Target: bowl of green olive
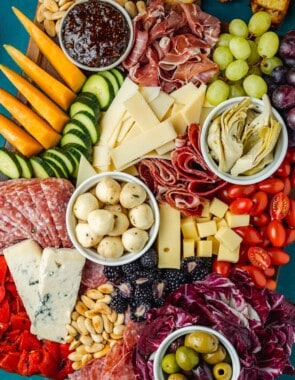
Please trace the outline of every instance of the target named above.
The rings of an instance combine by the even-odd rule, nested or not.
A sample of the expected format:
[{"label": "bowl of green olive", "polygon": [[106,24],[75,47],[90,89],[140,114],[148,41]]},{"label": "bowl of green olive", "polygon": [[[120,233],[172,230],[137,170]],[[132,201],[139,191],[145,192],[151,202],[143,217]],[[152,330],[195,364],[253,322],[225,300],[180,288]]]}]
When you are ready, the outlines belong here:
[{"label": "bowl of green olive", "polygon": [[240,373],[240,363],[238,355],[235,349],[229,340],[222,334],[210,328],[197,325],[180,328],[174,331],[165,338],[160,345],[155,354],[153,366],[154,380],[197,380],[201,379],[224,380],[237,380]]}]

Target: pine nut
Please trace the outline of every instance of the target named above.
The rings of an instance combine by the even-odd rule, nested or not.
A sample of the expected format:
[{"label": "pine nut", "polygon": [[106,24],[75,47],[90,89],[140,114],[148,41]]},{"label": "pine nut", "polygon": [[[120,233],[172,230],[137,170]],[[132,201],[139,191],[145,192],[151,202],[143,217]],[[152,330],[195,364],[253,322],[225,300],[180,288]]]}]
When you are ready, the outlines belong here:
[{"label": "pine nut", "polygon": [[93,338],[91,336],[87,335],[81,335],[80,337],[80,341],[83,345],[88,346],[92,345],[93,343]]},{"label": "pine nut", "polygon": [[96,303],[90,298],[85,295],[82,295],[81,298],[82,302],[89,308],[87,309],[94,309],[96,307]]},{"label": "pine nut", "polygon": [[80,353],[76,351],[73,352],[68,355],[68,358],[72,361],[81,361],[83,355]]},{"label": "pine nut", "polygon": [[82,366],[84,366],[92,359],[92,355],[88,353],[84,355],[83,356],[81,362],[82,362]]},{"label": "pine nut", "polygon": [[105,345],[103,349],[94,353],[93,356],[93,357],[97,359],[101,358],[106,355],[109,351],[110,349],[110,345]]},{"label": "pine nut", "polygon": [[99,286],[98,286],[97,290],[104,294],[110,294],[114,291],[114,287],[113,285],[109,283],[104,283],[106,284],[103,284]]},{"label": "pine nut", "polygon": [[79,316],[77,320],[77,324],[80,332],[82,333],[80,334],[87,335],[89,332],[86,327],[85,324],[85,320],[87,319],[83,316]]},{"label": "pine nut", "polygon": [[80,341],[78,340],[73,340],[70,344],[69,348],[70,350],[74,350],[80,345]]},{"label": "pine nut", "polygon": [[85,346],[85,350],[86,349],[88,353],[94,353],[100,351],[104,348],[104,344],[100,343],[94,343],[90,346]]},{"label": "pine nut", "polygon": [[96,289],[88,289],[86,293],[86,296],[90,298],[90,299],[97,300],[104,298],[104,297],[103,293]]},{"label": "pine nut", "polygon": [[94,342],[101,343],[105,340],[104,339],[102,335],[103,334],[91,334],[91,338],[92,338]]},{"label": "pine nut", "polygon": [[107,319],[108,318],[110,322],[114,323],[117,319],[118,315],[116,311],[114,309],[110,315],[107,315]]},{"label": "pine nut", "polygon": [[101,334],[103,330],[104,326],[104,323],[102,317],[99,315],[97,315],[92,318],[92,324],[95,330],[98,334]]},{"label": "pine nut", "polygon": [[125,325],[117,325],[119,326],[115,326],[113,329],[113,333],[117,335],[123,335],[125,329]]},{"label": "pine nut", "polygon": [[118,315],[117,319],[114,323],[115,326],[123,324],[125,319],[125,315],[122,313],[118,313]]},{"label": "pine nut", "polygon": [[113,326],[112,322],[110,322],[106,315],[102,314],[103,323],[104,329],[106,332],[110,334],[113,330]]},{"label": "pine nut", "polygon": [[86,305],[83,303],[84,302],[78,301],[75,307],[76,310],[79,314],[84,315],[85,315],[85,313],[88,309]]},{"label": "pine nut", "polygon": [[68,324],[65,326],[67,331],[71,336],[75,337],[78,333],[77,331],[72,325]]},{"label": "pine nut", "polygon": [[79,345],[76,349],[76,353],[77,352],[83,355],[87,354],[89,352],[86,350],[86,346],[83,344]]},{"label": "pine nut", "polygon": [[72,363],[72,367],[74,370],[78,370],[82,368],[82,361],[76,361]]},{"label": "pine nut", "polygon": [[89,333],[94,334],[96,334],[96,332],[93,326],[91,319],[87,318],[86,320],[85,318],[85,326]]}]

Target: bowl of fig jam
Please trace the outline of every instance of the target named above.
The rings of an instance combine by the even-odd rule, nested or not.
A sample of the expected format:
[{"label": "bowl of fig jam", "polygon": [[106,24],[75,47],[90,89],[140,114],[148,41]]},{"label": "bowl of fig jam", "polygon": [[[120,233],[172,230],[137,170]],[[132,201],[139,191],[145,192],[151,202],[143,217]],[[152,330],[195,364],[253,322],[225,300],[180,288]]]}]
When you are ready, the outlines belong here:
[{"label": "bowl of fig jam", "polygon": [[80,0],[72,5],[68,10],[62,19],[59,37],[60,45],[64,53],[72,62],[83,70],[90,71],[98,71],[110,69],[118,65],[126,58],[129,53],[133,43],[133,28],[131,18],[125,9],[113,0]]}]

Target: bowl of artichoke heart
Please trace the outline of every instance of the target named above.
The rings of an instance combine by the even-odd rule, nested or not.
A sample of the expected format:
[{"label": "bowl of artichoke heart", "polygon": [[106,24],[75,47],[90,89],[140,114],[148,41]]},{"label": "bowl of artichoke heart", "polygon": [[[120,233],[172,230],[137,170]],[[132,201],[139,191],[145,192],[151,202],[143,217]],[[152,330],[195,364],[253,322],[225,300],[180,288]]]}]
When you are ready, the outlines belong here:
[{"label": "bowl of artichoke heart", "polygon": [[210,169],[220,178],[228,182],[236,184],[247,185],[256,183],[269,177],[279,168],[286,154],[288,146],[288,135],[286,126],[282,118],[277,111],[273,108],[267,95],[263,95],[263,100],[249,97],[238,97],[227,100],[216,107],[209,113],[202,126],[201,139],[201,150],[206,163]]},{"label": "bowl of artichoke heart", "polygon": [[226,380],[237,380],[240,373],[240,363],[238,355],[235,349],[229,340],[222,334],[211,328],[198,325],[194,325],[177,329],[166,337],[162,342],[156,352],[153,367],[153,371],[155,380],[180,380],[203,379]]},{"label": "bowl of artichoke heart", "polygon": [[111,266],[116,266],[126,264],[140,258],[154,243],[158,234],[160,219],[157,201],[148,187],[138,178],[123,172],[105,172],[89,178],[78,186],[72,195],[67,207],[66,218],[67,231],[74,246],[84,257],[96,263]]}]

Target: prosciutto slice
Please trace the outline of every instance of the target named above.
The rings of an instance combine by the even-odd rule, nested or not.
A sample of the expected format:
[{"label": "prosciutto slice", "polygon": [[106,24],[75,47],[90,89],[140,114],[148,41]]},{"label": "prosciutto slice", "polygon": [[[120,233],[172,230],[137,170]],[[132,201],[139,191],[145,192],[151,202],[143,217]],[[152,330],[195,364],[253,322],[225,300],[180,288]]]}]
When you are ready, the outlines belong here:
[{"label": "prosciutto slice", "polygon": [[202,156],[200,148],[200,126],[197,124],[191,124],[188,129],[186,134],[177,138],[175,142],[175,148],[171,154],[171,160],[153,158],[141,160],[137,166],[140,178],[146,183],[156,196],[159,203],[166,203],[179,210],[185,215],[192,215],[197,216],[201,214],[204,204],[218,192],[226,183],[218,178],[215,174],[210,171],[205,162]]},{"label": "prosciutto slice", "polygon": [[220,31],[220,23],[217,18],[202,11],[196,3],[190,4],[181,3],[167,4],[162,0],[152,0],[148,2],[147,12],[139,15],[133,20],[135,34],[134,45],[129,55],[123,63],[123,67],[127,70],[131,79],[140,85],[147,86],[159,86],[168,93],[189,82],[197,85],[208,82],[218,70],[218,66],[209,58],[213,47],[217,41]]}]

